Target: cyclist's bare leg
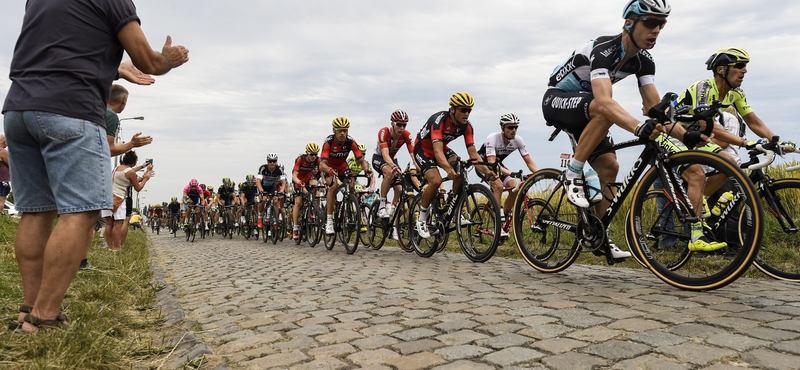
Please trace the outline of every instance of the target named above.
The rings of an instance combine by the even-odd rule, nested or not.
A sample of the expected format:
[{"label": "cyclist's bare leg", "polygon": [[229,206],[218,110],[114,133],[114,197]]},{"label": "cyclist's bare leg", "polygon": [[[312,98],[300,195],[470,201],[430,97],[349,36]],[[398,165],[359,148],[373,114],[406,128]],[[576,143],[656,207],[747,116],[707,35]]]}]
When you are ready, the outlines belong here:
[{"label": "cyclist's bare leg", "polygon": [[336,194],[338,190],[339,186],[337,181],[336,181],[335,177],[329,177],[328,180],[329,184],[328,185],[329,189],[326,197],[327,201],[326,208],[326,212],[329,218],[331,218],[333,214],[335,206],[336,198]]},{"label": "cyclist's bare leg", "polygon": [[705,173],[700,165],[691,165],[684,170],[681,174],[682,177],[688,184],[687,194],[690,202],[698,217],[702,216],[703,208],[702,198],[705,185]]},{"label": "cyclist's bare leg", "polygon": [[[503,209],[504,215],[508,215],[512,209],[516,199],[518,192],[509,191],[505,201],[503,205]],[[508,187],[516,187],[519,180],[514,179],[510,179],[508,183]],[[500,203],[500,200],[497,201]],[[496,181],[500,181],[499,179]],[[502,197],[502,192],[501,195]]]},{"label": "cyclist's bare leg", "polygon": [[596,214],[601,215],[606,211],[610,203],[607,199],[611,199],[613,196],[613,189],[607,186],[607,184],[615,182],[619,171],[619,164],[615,153],[606,153],[597,157],[592,163],[592,167],[597,172],[604,195],[603,199],[599,202],[595,208]]},{"label": "cyclist's bare leg", "polygon": [[427,170],[424,174],[427,181],[428,185],[423,192],[420,203],[422,208],[428,208],[442,183],[442,179],[438,167]]}]

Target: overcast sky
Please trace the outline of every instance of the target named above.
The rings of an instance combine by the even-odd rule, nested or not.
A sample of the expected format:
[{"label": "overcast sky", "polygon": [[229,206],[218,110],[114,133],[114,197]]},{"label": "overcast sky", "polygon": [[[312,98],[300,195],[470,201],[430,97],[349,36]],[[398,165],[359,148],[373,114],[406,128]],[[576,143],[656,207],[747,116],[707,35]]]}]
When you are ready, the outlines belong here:
[{"label": "overcast sky", "polygon": [[[500,115],[513,111],[521,118],[520,134],[539,167],[558,167],[560,153],[571,152],[565,135],[547,143],[551,128],[544,125],[540,105],[550,72],[568,57],[574,49],[591,38],[621,33],[623,0],[605,0],[385,1],[139,0],[134,2],[152,48],[160,50],[167,34],[190,50],[190,62],[145,87],[123,82],[131,94],[123,117],[145,116],[145,121],[122,121],[124,140],[139,131],[154,137],[153,144],[137,150],[140,159],[153,158],[157,175],[145,187],[141,204],[165,201],[179,194],[192,177],[217,188],[226,175],[238,182],[257,170],[271,151],[288,167],[309,141],[321,144],[330,132],[332,118],[346,116],[352,123],[350,135],[373,151],[379,129],[389,123],[390,112],[399,108],[408,111],[413,136],[433,113],[446,109],[450,95],[460,90],[473,94],[476,104],[471,117],[478,143],[497,129]],[[693,83],[712,76],[703,63],[715,50],[734,46],[746,49],[752,58],[743,86],[750,104],[769,127],[786,139],[798,140],[796,111],[799,76],[794,66],[800,59],[800,29],[796,22],[800,1],[704,0],[671,0],[673,11],[652,52],[657,64],[656,83],[659,93],[680,92]],[[5,0],[0,7],[0,100],[4,100],[9,87],[8,70],[24,13],[24,0]],[[638,117],[641,102],[634,77],[616,83],[613,96]],[[628,170],[636,148],[619,153],[623,172]],[[509,157],[507,164],[513,171],[523,167],[521,159]],[[633,138],[628,132],[614,130],[617,142]],[[459,154],[466,155],[462,140],[449,145]],[[408,162],[408,154],[399,152],[400,163]]]}]

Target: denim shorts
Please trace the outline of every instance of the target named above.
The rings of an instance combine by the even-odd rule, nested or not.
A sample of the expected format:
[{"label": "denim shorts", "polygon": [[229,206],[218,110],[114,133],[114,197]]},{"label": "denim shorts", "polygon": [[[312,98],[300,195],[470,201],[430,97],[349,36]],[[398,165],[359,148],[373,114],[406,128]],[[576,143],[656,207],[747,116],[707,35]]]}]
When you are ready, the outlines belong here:
[{"label": "denim shorts", "polygon": [[41,111],[6,111],[4,117],[5,132],[9,148],[9,155],[15,159],[11,163],[10,170],[17,211],[25,212],[42,212],[56,210],[59,214],[92,211],[112,208],[111,166],[106,130],[98,124],[89,121]]}]

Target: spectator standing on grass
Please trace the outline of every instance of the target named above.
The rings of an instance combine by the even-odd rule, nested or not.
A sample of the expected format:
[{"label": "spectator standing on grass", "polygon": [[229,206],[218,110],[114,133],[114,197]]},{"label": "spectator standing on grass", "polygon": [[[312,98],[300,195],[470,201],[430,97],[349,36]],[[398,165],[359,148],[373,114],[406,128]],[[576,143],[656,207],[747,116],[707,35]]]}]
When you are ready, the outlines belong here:
[{"label": "spectator standing on grass", "polygon": [[128,191],[132,188],[140,192],[152,175],[152,165],[148,165],[146,171],[140,178],[134,170],[138,157],[134,151],[130,151],[122,156],[121,164],[112,172],[113,199],[113,207],[111,211],[103,210],[103,213],[106,218],[106,231],[105,235],[109,250],[114,251],[120,251],[122,243],[127,235],[128,222],[130,218],[130,208],[126,201]]},{"label": "spectator standing on grass", "polygon": [[3,214],[6,198],[11,191],[8,153],[7,148],[7,142],[4,134],[0,133],[0,215]]},{"label": "spectator standing on grass", "polygon": [[[151,84],[153,79],[143,73],[161,75],[188,61],[188,50],[182,46],[173,46],[169,35],[160,53],[153,50],[142,31],[135,7],[131,0],[27,0],[25,14],[10,68],[11,85],[2,110],[11,157],[17,158],[10,167],[17,205],[23,213],[16,236],[15,251],[23,286],[24,300],[18,319],[20,331],[30,332],[49,327],[68,327],[68,321],[61,311],[61,305],[89,244],[89,232],[101,209],[112,207],[111,185],[106,181],[98,185],[98,179],[108,179],[110,160],[108,143],[104,139],[104,109],[108,101],[112,81],[118,76],[135,83]],[[120,64],[124,50],[133,61]],[[59,219],[56,225],[51,227],[57,215]]]}]

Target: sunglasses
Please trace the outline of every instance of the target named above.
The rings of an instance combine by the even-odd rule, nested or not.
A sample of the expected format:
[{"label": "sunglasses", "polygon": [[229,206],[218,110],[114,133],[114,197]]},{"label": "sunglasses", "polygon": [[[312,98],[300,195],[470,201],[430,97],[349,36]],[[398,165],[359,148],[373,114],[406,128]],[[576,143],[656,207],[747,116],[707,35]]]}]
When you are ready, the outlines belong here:
[{"label": "sunglasses", "polygon": [[740,63],[731,64],[729,65],[737,69],[742,69],[746,67],[747,65],[747,63],[745,62],[738,62]]},{"label": "sunglasses", "polygon": [[646,27],[651,29],[663,27],[667,22],[667,20],[662,18],[646,17],[641,17],[637,19]]},{"label": "sunglasses", "polygon": [[471,113],[472,109],[471,108],[467,108],[461,107],[462,108],[457,108],[458,111],[462,113]]},{"label": "sunglasses", "polygon": [[518,128],[518,126],[505,126],[506,129],[513,130],[517,130]]},{"label": "sunglasses", "polygon": [[319,155],[316,153],[307,153],[308,156],[316,157]]},{"label": "sunglasses", "polygon": [[405,127],[408,125],[405,123],[395,123],[395,126],[400,127]]},{"label": "sunglasses", "polygon": [[268,163],[277,163],[277,161],[268,161]]}]

